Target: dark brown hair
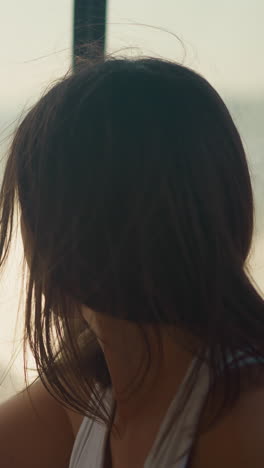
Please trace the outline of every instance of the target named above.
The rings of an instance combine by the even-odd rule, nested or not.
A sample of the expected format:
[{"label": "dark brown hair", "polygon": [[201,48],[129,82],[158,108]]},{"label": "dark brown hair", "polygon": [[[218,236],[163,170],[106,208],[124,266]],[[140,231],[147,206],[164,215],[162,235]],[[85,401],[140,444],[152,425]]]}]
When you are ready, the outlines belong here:
[{"label": "dark brown hair", "polygon": [[[253,196],[246,158],[239,134],[223,101],[207,81],[194,71],[176,63],[150,58],[131,59],[107,58],[93,62],[86,62],[52,86],[27,114],[16,131],[8,157],[1,193],[1,262],[6,259],[13,230],[12,224],[16,202],[20,210],[30,255],[25,316],[25,336],[35,357],[40,377],[49,390],[66,405],[84,414],[107,420],[98,409],[99,389],[105,389],[112,384],[103,354],[92,332],[82,318],[79,305],[84,304],[98,312],[140,324],[175,325],[199,339],[201,360],[207,358],[213,387],[221,369],[226,385],[226,394],[239,395],[239,367],[235,362],[239,351],[259,362],[264,358],[264,311],[263,300],[250,279],[246,263],[252,241],[253,223]],[[229,363],[232,357],[235,363],[231,373]]]}]

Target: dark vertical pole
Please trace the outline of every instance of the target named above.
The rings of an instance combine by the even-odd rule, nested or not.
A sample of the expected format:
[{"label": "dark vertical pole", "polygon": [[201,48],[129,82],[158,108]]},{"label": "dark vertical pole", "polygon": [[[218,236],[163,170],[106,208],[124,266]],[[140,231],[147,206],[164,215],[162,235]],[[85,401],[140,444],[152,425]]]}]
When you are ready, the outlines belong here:
[{"label": "dark vertical pole", "polygon": [[78,63],[78,58],[94,58],[97,56],[103,56],[105,51],[106,14],[106,0],[74,0],[74,14],[73,37],[73,66],[75,70]]}]

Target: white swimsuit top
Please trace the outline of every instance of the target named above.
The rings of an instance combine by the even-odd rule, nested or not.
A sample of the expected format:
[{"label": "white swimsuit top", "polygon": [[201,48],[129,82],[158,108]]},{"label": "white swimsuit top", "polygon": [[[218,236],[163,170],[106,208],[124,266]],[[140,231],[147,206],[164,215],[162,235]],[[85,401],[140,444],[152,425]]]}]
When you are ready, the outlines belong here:
[{"label": "white swimsuit top", "polygon": [[[209,381],[207,366],[203,365],[200,369],[196,386],[183,410],[180,414],[175,423],[171,424],[178,401],[184,393],[186,386],[187,380],[193,368],[194,361],[188,370],[184,379],[180,387],[172,401],[166,413],[153,445],[144,464],[144,468],[185,468],[187,465],[189,454],[193,441],[193,432],[208,389]],[[69,468],[103,468],[105,455],[106,444],[108,433],[107,428],[101,423],[95,422],[85,416],[76,437],[71,456]],[[169,426],[171,428],[161,446],[159,442]],[[111,392],[108,392],[106,402],[112,404]]]}]

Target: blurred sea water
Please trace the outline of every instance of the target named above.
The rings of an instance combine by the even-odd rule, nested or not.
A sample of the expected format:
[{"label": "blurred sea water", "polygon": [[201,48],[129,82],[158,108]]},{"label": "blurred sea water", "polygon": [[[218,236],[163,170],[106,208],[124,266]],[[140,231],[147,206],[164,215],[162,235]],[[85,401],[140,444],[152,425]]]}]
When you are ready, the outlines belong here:
[{"label": "blurred sea water", "polygon": [[[225,101],[240,132],[247,155],[254,190],[256,223],[255,224],[255,234],[249,263],[253,277],[259,289],[264,292],[264,96],[254,97],[239,97],[229,96]],[[19,237],[17,244],[13,251],[5,273],[0,276],[0,402],[24,386],[22,350],[21,343],[23,317],[21,313],[17,314],[19,306],[19,292],[21,285],[21,269],[22,247],[21,240]],[[0,110],[0,182],[2,178],[4,163],[4,157],[10,140],[9,136],[16,125],[16,119],[19,113],[14,111],[7,110]],[[28,364],[34,366],[33,359]],[[13,362],[10,371],[9,364]],[[34,372],[30,375],[35,376]]]},{"label": "blurred sea water", "polygon": [[255,232],[252,245],[252,251],[249,259],[249,263],[253,277],[259,289],[264,292],[264,96],[252,97],[231,97],[225,101],[229,109],[241,136],[247,157],[253,187],[254,195],[255,219]]}]

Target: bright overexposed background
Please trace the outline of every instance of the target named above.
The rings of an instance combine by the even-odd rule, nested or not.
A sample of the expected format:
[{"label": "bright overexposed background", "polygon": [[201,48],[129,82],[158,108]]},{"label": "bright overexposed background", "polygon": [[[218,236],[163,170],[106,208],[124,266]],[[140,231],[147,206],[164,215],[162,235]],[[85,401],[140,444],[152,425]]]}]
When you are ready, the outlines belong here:
[{"label": "bright overexposed background", "polygon": [[[214,85],[226,102],[240,131],[248,156],[254,187],[256,203],[256,232],[251,262],[253,274],[260,288],[264,290],[264,204],[264,165],[263,158],[264,136],[263,126],[264,116],[264,63],[262,59],[264,44],[264,30],[262,26],[264,14],[264,2],[260,0],[223,0],[219,3],[208,0],[133,0],[108,0],[107,51],[112,52],[122,49],[122,55],[147,55],[169,58],[185,64],[200,72]],[[41,95],[48,85],[66,72],[71,64],[73,0],[47,0],[43,2],[14,0],[1,5],[0,30],[0,57],[1,63],[0,86],[0,155],[3,159],[10,140],[11,129],[15,128],[17,118]],[[19,319],[16,336],[14,332],[17,317],[20,277],[21,241],[18,237],[16,249],[12,254],[7,270],[0,280],[0,399],[4,398],[23,385],[23,364],[20,344],[22,315]],[[15,352],[18,356],[9,372],[8,363]],[[0,166],[2,172],[4,160]]]},{"label": "bright overexposed background", "polygon": [[[47,0],[40,2],[33,0],[14,0],[1,5],[0,28],[0,59],[1,63],[0,86],[0,180],[2,178],[4,159],[10,140],[12,130],[17,126],[17,121],[45,90],[49,84],[65,74],[71,64],[71,57],[73,9],[73,0]],[[0,276],[0,401],[24,386],[22,350],[21,342],[23,317],[21,307],[18,315],[21,280],[21,270],[22,248],[21,239],[18,232],[18,240],[11,253],[10,259],[4,274]],[[34,372],[29,372],[29,381],[34,377]],[[29,366],[34,367],[34,362],[29,359]]]}]

